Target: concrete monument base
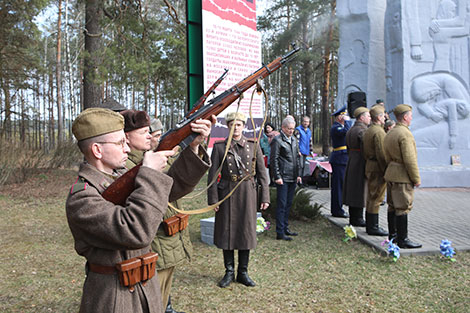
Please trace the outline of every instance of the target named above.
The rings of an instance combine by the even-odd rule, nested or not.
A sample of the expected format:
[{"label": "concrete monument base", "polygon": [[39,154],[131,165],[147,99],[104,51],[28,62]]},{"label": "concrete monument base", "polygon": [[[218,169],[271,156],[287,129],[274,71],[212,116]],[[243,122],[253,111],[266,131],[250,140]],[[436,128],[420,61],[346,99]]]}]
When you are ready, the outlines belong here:
[{"label": "concrete monument base", "polygon": [[447,166],[436,166],[420,167],[419,169],[422,183],[420,187],[437,187],[435,188],[444,187],[470,187],[470,166],[454,165],[449,165]]}]

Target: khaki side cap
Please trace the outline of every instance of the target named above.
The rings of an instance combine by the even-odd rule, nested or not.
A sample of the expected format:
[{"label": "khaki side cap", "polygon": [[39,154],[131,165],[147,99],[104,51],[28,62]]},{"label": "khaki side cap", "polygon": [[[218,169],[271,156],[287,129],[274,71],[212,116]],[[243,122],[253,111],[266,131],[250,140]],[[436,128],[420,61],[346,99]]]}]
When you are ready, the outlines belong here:
[{"label": "khaki side cap", "polygon": [[361,114],[367,112],[369,112],[369,109],[365,107],[359,107],[354,110],[354,117],[356,118]]},{"label": "khaki side cap", "polygon": [[372,107],[369,112],[370,112],[371,117],[376,118],[374,117],[378,117],[380,114],[384,114],[385,110],[383,106],[379,105],[376,105]]},{"label": "khaki side cap", "polygon": [[398,104],[393,110],[393,111],[395,115],[396,116],[408,111],[412,111],[412,107],[410,105],[406,104]]},{"label": "khaki side cap", "polygon": [[72,125],[72,132],[78,141],[121,130],[124,129],[124,116],[109,109],[99,108],[88,108],[81,113],[74,121]]}]

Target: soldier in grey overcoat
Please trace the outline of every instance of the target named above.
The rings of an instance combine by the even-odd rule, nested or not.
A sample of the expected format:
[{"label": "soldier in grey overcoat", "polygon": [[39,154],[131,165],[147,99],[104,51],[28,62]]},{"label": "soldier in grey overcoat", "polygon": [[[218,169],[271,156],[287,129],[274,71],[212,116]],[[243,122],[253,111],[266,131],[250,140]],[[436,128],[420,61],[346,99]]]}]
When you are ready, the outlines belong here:
[{"label": "soldier in grey overcoat", "polygon": [[420,186],[421,182],[418,166],[416,144],[413,135],[409,129],[412,119],[412,107],[405,104],[400,104],[395,107],[393,111],[397,119],[397,123],[395,127],[387,133],[384,140],[385,152],[385,158],[387,167],[384,178],[387,183],[387,198],[389,218],[389,232],[392,234],[396,232],[397,243],[400,248],[419,248],[423,245],[412,241],[408,237],[408,215],[412,208],[414,195],[414,188]]},{"label": "soldier in grey overcoat", "polygon": [[131,288],[121,286],[116,269],[116,264],[128,259],[144,255],[150,251],[150,246],[167,207],[168,201],[174,200],[190,192],[211,165],[208,156],[199,157],[199,144],[206,138],[210,131],[210,121],[199,121],[191,129],[200,134],[187,149],[182,152],[180,157],[166,175],[162,170],[166,165],[167,158],[173,155],[175,151],[147,152],[135,179],[135,188],[126,201],[126,206],[116,205],[104,199],[101,194],[123,172],[129,149],[124,133],[124,120],[121,115],[107,109],[92,108],[84,111],[74,121],[72,129],[86,160],[80,167],[76,183],[71,188],[66,204],[67,219],[75,242],[75,248],[78,254],[86,258],[86,279],[84,284],[80,312],[153,312],[163,312],[158,280],[156,276],[143,283],[139,282]]},{"label": "soldier in grey overcoat", "polygon": [[346,142],[348,153],[348,161],[346,169],[343,192],[343,204],[349,205],[350,224],[354,226],[358,226],[362,227],[366,226],[365,220],[363,218],[363,209],[365,205],[365,183],[366,179],[365,174],[365,166],[366,162],[362,152],[363,146],[362,139],[365,131],[366,131],[371,119],[368,108],[360,107],[354,111],[354,116],[356,120],[355,124],[349,130],[346,135]]},{"label": "soldier in grey overcoat", "polygon": [[[224,263],[226,271],[224,276],[218,284],[222,288],[226,287],[235,279],[234,272],[234,250],[238,250],[238,259],[237,281],[247,286],[255,286],[253,280],[249,277],[247,272],[250,250],[255,249],[257,242],[256,233],[258,194],[257,183],[260,187],[259,194],[262,211],[268,207],[270,201],[268,176],[265,169],[262,151],[253,140],[245,138],[242,134],[246,121],[246,116],[239,112],[230,112],[225,118],[229,129],[235,124],[233,139],[221,172],[220,179],[208,188],[208,203],[212,205],[223,199],[245,177],[255,172],[255,176],[245,179],[229,198],[216,209],[215,219],[214,242],[217,247],[223,250]],[[211,156],[211,166],[208,176],[208,184],[213,180],[224,156],[227,140],[215,142]],[[256,152],[256,163],[252,163]]]}]

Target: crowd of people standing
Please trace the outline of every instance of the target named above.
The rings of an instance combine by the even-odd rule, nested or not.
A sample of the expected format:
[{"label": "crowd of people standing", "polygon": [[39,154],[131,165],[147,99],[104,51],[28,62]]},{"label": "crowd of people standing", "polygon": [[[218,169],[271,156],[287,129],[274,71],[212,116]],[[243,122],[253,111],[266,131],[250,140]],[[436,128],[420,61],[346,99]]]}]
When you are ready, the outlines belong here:
[{"label": "crowd of people standing", "polygon": [[[163,129],[161,121],[149,117],[145,111],[127,110],[113,101],[114,109],[94,108],[83,111],[73,122],[72,130],[84,159],[66,202],[67,219],[74,239],[76,252],[86,259],[86,278],[79,312],[158,312],[175,313],[171,303],[171,288],[175,269],[182,261],[191,259],[192,249],[187,226],[187,216],[177,213],[178,199],[191,191],[208,170],[208,204],[213,205],[215,212],[214,244],[222,251],[225,273],[217,286],[225,288],[235,281],[251,288],[257,284],[248,274],[249,254],[256,246],[256,211],[268,209],[270,203],[269,184],[276,187],[276,240],[291,241],[298,233],[289,228],[289,217],[296,187],[302,184],[302,177],[308,176],[307,158],[312,155],[312,135],[309,116],[304,116],[296,129],[295,117],[289,116],[283,119],[279,133],[272,124],[266,123],[260,143],[243,135],[247,117],[241,112],[230,112],[225,117],[226,126],[234,131],[232,138],[215,142],[210,158],[203,146],[216,119],[195,121],[189,126],[196,135],[191,143],[182,150],[156,151]],[[407,105],[399,105],[393,110],[398,123],[387,122],[384,107],[378,104],[370,109],[359,107],[353,113],[356,122],[352,125],[345,107],[332,114],[336,120],[331,129],[333,148],[329,159],[332,166],[331,195],[331,212],[334,217],[348,218],[352,226],[365,227],[368,235],[387,236],[396,241],[401,248],[418,248],[422,245],[408,239],[408,216],[413,206],[413,188],[420,185],[415,142],[409,129],[412,119],[412,107]],[[135,188],[123,204],[115,204],[105,199],[102,194],[112,182],[137,165]],[[379,209],[386,192],[388,207],[388,232],[378,226]],[[234,250],[238,250],[238,266],[235,276],[235,255]],[[349,206],[349,215],[343,208],[343,204]],[[366,207],[366,220],[362,214]]]}]

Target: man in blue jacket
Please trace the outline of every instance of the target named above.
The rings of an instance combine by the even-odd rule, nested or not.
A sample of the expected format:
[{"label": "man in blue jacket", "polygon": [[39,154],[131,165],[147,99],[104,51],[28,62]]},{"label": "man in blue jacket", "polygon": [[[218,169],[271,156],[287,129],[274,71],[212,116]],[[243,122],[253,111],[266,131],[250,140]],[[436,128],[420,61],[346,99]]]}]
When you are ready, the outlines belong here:
[{"label": "man in blue jacket", "polygon": [[[311,142],[312,134],[310,128],[309,129],[310,123],[310,117],[303,115],[301,125],[297,126],[295,132],[298,139],[299,145],[300,166],[301,172],[301,177],[309,176],[309,168],[306,164],[307,157],[311,154],[312,149],[311,148]],[[305,186],[305,181],[304,184]]]},{"label": "man in blue jacket", "polygon": [[332,142],[333,150],[330,156],[329,161],[332,167],[331,192],[331,212],[332,216],[337,217],[348,218],[349,216],[342,207],[342,193],[345,171],[348,159],[348,156],[346,144],[346,134],[352,124],[347,114],[346,105],[332,114],[332,116],[335,116],[335,120],[330,131],[330,135]]}]

